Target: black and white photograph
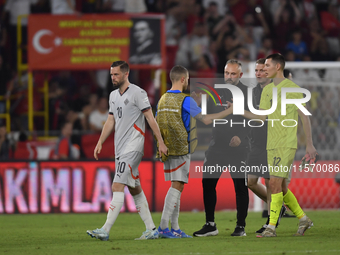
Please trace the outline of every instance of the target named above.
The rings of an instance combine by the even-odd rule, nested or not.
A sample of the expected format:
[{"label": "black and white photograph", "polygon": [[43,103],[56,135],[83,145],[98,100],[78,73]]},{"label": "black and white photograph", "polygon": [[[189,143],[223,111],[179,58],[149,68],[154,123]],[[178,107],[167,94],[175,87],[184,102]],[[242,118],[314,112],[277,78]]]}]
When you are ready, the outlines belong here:
[{"label": "black and white photograph", "polygon": [[134,24],[130,31],[130,51],[129,64],[142,64],[159,65],[162,63],[160,41],[161,41],[160,24],[160,20],[152,18],[145,18],[141,19],[133,19]]}]

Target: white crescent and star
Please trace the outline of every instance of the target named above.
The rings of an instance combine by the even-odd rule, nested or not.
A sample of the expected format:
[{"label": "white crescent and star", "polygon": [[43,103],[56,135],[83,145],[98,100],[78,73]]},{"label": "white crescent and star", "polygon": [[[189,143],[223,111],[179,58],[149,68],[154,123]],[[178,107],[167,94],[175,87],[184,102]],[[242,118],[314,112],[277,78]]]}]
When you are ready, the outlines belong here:
[{"label": "white crescent and star", "polygon": [[[47,29],[42,29],[37,32],[34,34],[32,42],[34,47],[37,52],[43,54],[48,54],[53,51],[53,47],[45,48],[40,44],[40,41],[43,36],[48,35],[50,36],[53,35],[52,31],[51,31]],[[61,45],[62,41],[63,40],[59,37],[55,37],[54,42],[55,46],[57,46]]]}]

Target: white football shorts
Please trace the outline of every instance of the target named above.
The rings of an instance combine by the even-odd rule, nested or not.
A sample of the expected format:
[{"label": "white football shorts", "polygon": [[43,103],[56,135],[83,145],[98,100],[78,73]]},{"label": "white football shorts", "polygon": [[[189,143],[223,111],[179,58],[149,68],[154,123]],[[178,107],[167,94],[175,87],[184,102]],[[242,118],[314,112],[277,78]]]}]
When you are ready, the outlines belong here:
[{"label": "white football shorts", "polygon": [[124,184],[132,188],[135,188],[136,186],[140,186],[139,174],[138,167],[142,159],[143,155],[142,153],[135,151],[133,151],[121,156],[118,158],[116,158],[115,165],[115,176],[113,182],[120,183]]},{"label": "white football shorts", "polygon": [[180,181],[186,183],[188,183],[190,164],[190,154],[186,154],[188,155],[178,156],[169,156],[166,162],[164,162],[164,169],[165,181]]}]

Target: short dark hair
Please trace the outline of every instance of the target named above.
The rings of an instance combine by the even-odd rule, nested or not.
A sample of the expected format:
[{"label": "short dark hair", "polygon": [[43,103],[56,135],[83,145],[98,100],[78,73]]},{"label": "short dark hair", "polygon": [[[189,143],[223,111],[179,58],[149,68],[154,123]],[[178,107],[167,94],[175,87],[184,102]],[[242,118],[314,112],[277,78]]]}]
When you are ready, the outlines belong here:
[{"label": "short dark hair", "polygon": [[127,72],[129,72],[130,69],[128,63],[125,61],[116,61],[112,63],[111,67],[115,67],[119,66],[121,71],[124,73]]},{"label": "short dark hair", "polygon": [[275,64],[279,63],[283,72],[285,65],[285,60],[283,56],[279,53],[275,53],[273,54],[272,54],[266,57],[266,59],[272,59],[272,60]]},{"label": "short dark hair", "polygon": [[257,64],[265,64],[265,60],[267,60],[265,58],[261,58],[257,60],[256,63]]},{"label": "short dark hair", "polygon": [[178,65],[177,65],[173,67],[170,72],[170,80],[173,82],[175,82],[179,80],[184,76],[188,75],[188,71],[185,67]]},{"label": "short dark hair", "polygon": [[21,131],[23,132],[20,132],[19,137],[19,141],[24,142],[25,140],[26,142],[28,138],[25,132]]},{"label": "short dark hair", "polygon": [[285,78],[288,78],[290,73],[291,73],[291,71],[287,69],[284,69],[283,72]]}]

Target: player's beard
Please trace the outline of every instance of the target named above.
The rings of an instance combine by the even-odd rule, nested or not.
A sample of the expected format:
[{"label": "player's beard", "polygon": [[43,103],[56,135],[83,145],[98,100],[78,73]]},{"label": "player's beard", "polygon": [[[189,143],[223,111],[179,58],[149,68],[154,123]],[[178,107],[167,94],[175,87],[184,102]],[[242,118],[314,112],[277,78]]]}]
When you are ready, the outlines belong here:
[{"label": "player's beard", "polygon": [[120,80],[122,81],[118,81],[115,85],[113,82],[113,87],[115,88],[119,88],[124,84],[124,80]]},{"label": "player's beard", "polygon": [[239,79],[234,80],[230,79],[225,79],[225,82],[226,84],[237,85],[239,81]]},{"label": "player's beard", "polygon": [[190,90],[189,85],[187,82],[186,85],[183,86],[183,91],[181,92],[185,93],[190,94]]}]

